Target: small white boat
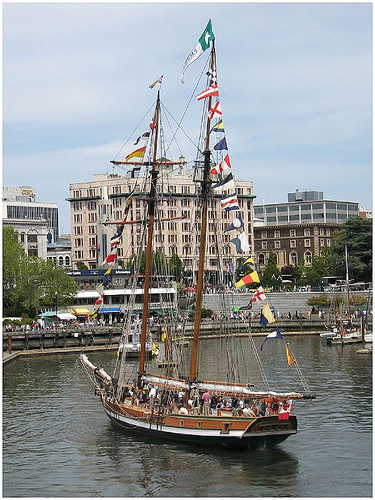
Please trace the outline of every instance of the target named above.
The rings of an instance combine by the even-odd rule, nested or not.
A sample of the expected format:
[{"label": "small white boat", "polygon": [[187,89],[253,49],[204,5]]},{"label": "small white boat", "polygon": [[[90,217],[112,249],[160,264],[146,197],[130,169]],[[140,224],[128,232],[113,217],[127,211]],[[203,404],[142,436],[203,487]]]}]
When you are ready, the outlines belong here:
[{"label": "small white boat", "polygon": [[371,332],[366,334],[365,333],[364,338],[366,343],[372,343],[373,341],[373,333]]},{"label": "small white boat", "polygon": [[320,334],[320,337],[327,340],[328,341],[332,340],[335,336],[336,337],[338,332],[335,328],[331,331],[324,332]]}]

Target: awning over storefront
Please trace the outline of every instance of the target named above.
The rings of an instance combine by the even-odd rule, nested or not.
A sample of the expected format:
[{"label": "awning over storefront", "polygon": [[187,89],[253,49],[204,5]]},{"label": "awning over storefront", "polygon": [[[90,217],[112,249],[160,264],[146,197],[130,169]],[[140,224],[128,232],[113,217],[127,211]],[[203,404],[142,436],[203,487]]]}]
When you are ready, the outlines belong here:
[{"label": "awning over storefront", "polygon": [[39,317],[43,318],[52,317],[56,317],[56,315],[57,315],[55,311],[49,311],[39,314]]},{"label": "awning over storefront", "polygon": [[74,308],[76,309],[72,309],[71,312],[73,314],[76,316],[85,316],[90,314],[90,311],[86,308]]},{"label": "awning over storefront", "polygon": [[76,297],[77,299],[88,298],[96,298],[100,297],[100,294],[98,292],[94,291],[79,291],[78,293],[77,291]]},{"label": "awning over storefront", "polygon": [[67,312],[63,313],[59,313],[58,311],[57,317],[61,320],[75,320],[76,318],[76,316],[72,314]]},{"label": "awning over storefront", "polygon": [[105,314],[118,313],[122,313],[121,309],[118,307],[113,307],[111,308],[100,308],[98,312],[100,314]]}]

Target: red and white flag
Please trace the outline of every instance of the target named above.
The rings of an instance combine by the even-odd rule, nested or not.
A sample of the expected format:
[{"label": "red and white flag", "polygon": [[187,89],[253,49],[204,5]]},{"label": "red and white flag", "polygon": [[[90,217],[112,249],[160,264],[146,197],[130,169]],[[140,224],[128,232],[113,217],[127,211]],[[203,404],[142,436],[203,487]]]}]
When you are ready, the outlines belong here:
[{"label": "red and white flag", "polygon": [[95,301],[95,305],[101,305],[103,301],[104,294],[100,294],[102,295]]},{"label": "red and white flag", "polygon": [[229,155],[227,154],[222,162],[221,162],[217,165],[211,169],[210,173],[213,174],[217,174],[222,172],[225,170],[231,169],[231,164],[230,162]]},{"label": "red and white flag", "polygon": [[105,260],[103,261],[102,266],[106,263],[113,263],[115,260],[117,256],[117,246],[113,248],[107,256]]},{"label": "red and white flag", "polygon": [[255,292],[254,293],[252,299],[253,302],[264,300],[266,299],[266,296],[262,287],[263,286],[259,286]]},{"label": "red and white flag", "polygon": [[212,96],[219,96],[218,86],[216,85],[212,85],[214,86],[211,86],[196,96],[196,99],[199,100]]},{"label": "red and white flag", "polygon": [[221,107],[219,101],[209,110],[208,115],[209,119],[211,120],[214,118],[223,116],[222,115]]}]

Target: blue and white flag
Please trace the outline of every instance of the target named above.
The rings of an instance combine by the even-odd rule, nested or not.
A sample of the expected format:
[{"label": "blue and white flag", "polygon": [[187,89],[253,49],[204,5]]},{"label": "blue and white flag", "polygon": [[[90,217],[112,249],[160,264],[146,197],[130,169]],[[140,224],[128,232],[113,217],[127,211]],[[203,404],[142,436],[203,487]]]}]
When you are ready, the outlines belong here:
[{"label": "blue and white flag", "polygon": [[283,339],[282,335],[279,329],[280,328],[276,328],[273,332],[267,335],[261,346],[260,350],[262,351],[263,346],[266,341],[270,339]]},{"label": "blue and white flag", "polygon": [[235,245],[237,253],[241,254],[244,253],[248,253],[250,249],[247,236],[245,232],[243,232],[231,240],[229,241]]},{"label": "blue and white flag", "polygon": [[240,213],[224,231],[225,232],[240,228],[244,226],[244,223],[242,219]]}]

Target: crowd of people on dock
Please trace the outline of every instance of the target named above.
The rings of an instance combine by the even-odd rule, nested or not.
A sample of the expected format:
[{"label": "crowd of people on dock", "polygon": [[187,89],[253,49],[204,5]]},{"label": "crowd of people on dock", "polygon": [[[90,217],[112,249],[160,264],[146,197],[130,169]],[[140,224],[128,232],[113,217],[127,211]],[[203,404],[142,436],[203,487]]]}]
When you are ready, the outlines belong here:
[{"label": "crowd of people on dock", "polygon": [[169,413],[185,415],[220,415],[222,411],[231,412],[232,416],[249,417],[256,417],[269,416],[283,414],[289,414],[293,408],[292,400],[279,400],[275,398],[252,398],[230,395],[211,394],[208,390],[204,391],[199,391],[196,387],[192,387],[188,395],[182,390],[165,389],[159,390],[158,385],[146,384],[139,389],[135,383],[131,387],[127,386],[123,388],[120,401],[127,401],[134,405],[150,409],[154,412],[158,412],[160,408],[166,408]]}]

